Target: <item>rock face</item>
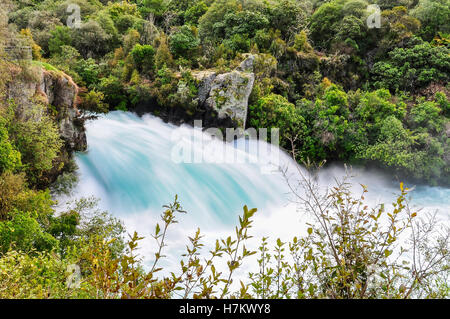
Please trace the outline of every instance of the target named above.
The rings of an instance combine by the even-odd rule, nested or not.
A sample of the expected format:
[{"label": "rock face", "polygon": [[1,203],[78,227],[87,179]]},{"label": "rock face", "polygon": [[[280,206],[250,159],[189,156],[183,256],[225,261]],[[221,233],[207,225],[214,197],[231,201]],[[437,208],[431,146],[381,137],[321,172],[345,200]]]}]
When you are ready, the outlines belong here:
[{"label": "rock face", "polygon": [[26,117],[28,113],[27,110],[32,109],[34,104],[38,101],[55,107],[57,112],[56,118],[59,128],[61,136],[65,141],[69,151],[82,151],[87,148],[87,144],[85,132],[83,125],[77,122],[78,111],[75,103],[78,92],[77,86],[70,77],[61,72],[48,71],[40,69],[35,79],[26,81],[24,80],[14,81],[8,84],[8,88],[7,92],[8,98],[14,99],[16,106],[16,115],[19,117]]},{"label": "rock face", "polygon": [[213,71],[201,71],[192,75],[200,82],[198,97],[199,106],[211,109],[217,112],[219,119],[231,118],[239,127],[245,128],[248,108],[248,100],[253,88],[255,77],[253,71],[253,63],[255,59],[254,55],[248,54],[245,59],[238,68],[229,73],[217,74]]}]

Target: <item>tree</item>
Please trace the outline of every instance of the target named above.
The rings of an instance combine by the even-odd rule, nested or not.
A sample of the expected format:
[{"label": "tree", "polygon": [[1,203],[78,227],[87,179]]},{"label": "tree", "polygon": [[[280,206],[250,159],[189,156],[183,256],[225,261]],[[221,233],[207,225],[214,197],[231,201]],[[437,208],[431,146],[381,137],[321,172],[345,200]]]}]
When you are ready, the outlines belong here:
[{"label": "tree", "polygon": [[123,83],[116,76],[110,75],[112,76],[102,78],[96,88],[97,89],[104,94],[104,101],[111,107],[108,109],[126,109],[128,100]]},{"label": "tree", "polygon": [[450,28],[448,22],[450,19],[450,3],[446,0],[420,0],[418,4],[415,9],[411,11],[411,15],[419,20],[420,20],[422,26],[419,32],[423,39],[427,41],[432,41],[433,37],[437,36],[438,32],[450,33]]},{"label": "tree", "polygon": [[327,49],[330,48],[330,45],[335,33],[337,30],[336,26],[342,19],[342,1],[332,1],[324,4],[317,9],[311,17],[310,22],[309,28],[311,32],[311,38],[316,46]]},{"label": "tree", "polygon": [[269,95],[260,99],[256,105],[249,106],[249,126],[256,129],[263,128],[270,129],[274,128],[279,129],[282,139],[280,142],[281,146],[288,148],[290,150],[292,147],[291,142],[296,141],[297,143],[301,142],[305,129],[305,121],[296,108],[294,104],[288,102],[288,100],[282,96],[275,94],[269,94]]},{"label": "tree", "polygon": [[74,70],[81,78],[78,83],[84,86],[92,87],[99,83],[100,67],[93,58],[87,59],[80,59],[75,62]]},{"label": "tree", "polygon": [[168,3],[168,1],[164,0],[142,0],[142,5],[139,9],[143,17],[148,17],[150,13],[154,15],[154,16],[159,18],[164,14],[167,9]]},{"label": "tree", "polygon": [[450,62],[449,49],[445,47],[433,47],[428,42],[424,42],[419,39],[413,39],[411,46],[404,48],[396,48],[389,52],[389,59],[375,63],[372,72],[374,79],[374,86],[378,87],[391,89],[393,91],[398,89],[412,91],[416,91],[421,88],[425,87],[431,83],[447,82],[450,74]]},{"label": "tree", "polygon": [[42,48],[34,41],[33,36],[30,29],[26,28],[28,29],[22,29],[20,33],[20,34],[26,38],[29,43],[29,44],[31,47],[32,54],[32,58],[35,60],[40,60],[42,57]]},{"label": "tree", "polygon": [[207,12],[208,8],[204,1],[200,1],[195,4],[185,11],[184,16],[184,17],[186,24],[194,25],[194,26],[198,25],[199,19]]},{"label": "tree", "polygon": [[406,106],[404,102],[392,103],[392,97],[389,91],[385,89],[382,89],[371,92],[363,92],[357,99],[355,110],[355,114],[358,120],[357,124],[360,131],[357,133],[367,137],[369,141],[374,142],[378,137],[380,126],[384,119],[389,116],[395,116],[398,120],[402,121],[406,114]]},{"label": "tree", "polygon": [[48,44],[49,50],[51,55],[57,54],[61,54],[62,50],[62,46],[66,45],[71,47],[72,43],[72,38],[71,33],[69,28],[65,26],[57,26],[55,29],[50,32],[52,37],[49,40]]},{"label": "tree", "polygon": [[45,184],[44,174],[53,168],[53,161],[59,156],[63,143],[59,131],[54,122],[49,116],[44,113],[42,106],[37,105],[27,113],[27,120],[21,121],[17,121],[17,119],[11,118],[8,127],[9,134],[17,149],[21,154],[22,163],[24,164],[25,171],[29,180],[32,184],[36,184],[40,183]]},{"label": "tree", "polygon": [[225,26],[223,23],[223,19],[226,15],[231,13],[235,13],[239,11],[239,6],[236,0],[216,0],[208,9],[208,10],[199,20],[199,35],[203,42],[204,41],[209,40],[215,42],[225,38]]},{"label": "tree", "polygon": [[74,29],[73,34],[73,45],[85,58],[101,56],[108,52],[110,46],[110,42],[111,36],[107,34],[97,21],[91,20],[87,22],[82,24],[80,28]]},{"label": "tree", "polygon": [[148,72],[154,69],[154,60],[155,52],[154,48],[150,45],[144,45],[136,44],[130,52],[135,68],[141,72]]},{"label": "tree", "polygon": [[159,39],[159,45],[156,51],[155,60],[155,66],[157,70],[159,70],[166,66],[170,68],[174,65],[173,57],[170,51],[169,47],[167,43],[167,39],[165,35],[162,35]]},{"label": "tree", "polygon": [[389,116],[382,121],[378,138],[375,144],[367,146],[366,148],[362,150],[360,156],[363,158],[379,162],[385,165],[399,169],[405,169],[411,172],[419,173],[418,169],[424,158],[425,153],[422,151],[414,151],[413,146],[415,143],[415,139],[412,133],[408,130],[404,128],[402,122],[393,116]]},{"label": "tree", "polygon": [[310,25],[311,37],[315,45],[328,50],[334,48],[334,49],[342,47],[346,45],[351,47],[357,51],[369,47],[371,39],[368,35],[368,29],[366,19],[368,15],[367,10],[368,3],[363,0],[335,0],[330,2],[326,3],[319,7],[311,17]]},{"label": "tree", "polygon": [[440,107],[436,103],[432,101],[423,101],[413,106],[410,112],[412,122],[417,126],[425,128],[433,132],[441,132],[443,128],[443,119],[440,115],[442,111]]},{"label": "tree", "polygon": [[0,253],[4,254],[9,250],[14,247],[16,250],[30,253],[34,250],[43,251],[47,251],[49,252],[58,246],[58,241],[48,233],[43,230],[36,219],[34,218],[32,213],[16,212],[10,220],[0,222]]},{"label": "tree", "polygon": [[78,107],[80,109],[84,111],[92,112],[97,113],[107,113],[108,111],[108,106],[104,101],[105,96],[102,92],[98,92],[94,89],[81,96],[82,100],[82,101]]},{"label": "tree", "polygon": [[176,57],[192,58],[200,43],[200,42],[196,35],[191,27],[184,25],[176,32],[169,36],[169,45],[171,53]]},{"label": "tree", "polygon": [[11,143],[7,129],[2,125],[0,120],[0,173],[7,171],[14,171],[21,167],[21,155],[14,147]]},{"label": "tree", "polygon": [[299,1],[287,0],[280,0],[282,1],[277,1],[267,10],[270,12],[268,16],[269,21],[269,25],[276,30],[279,30],[283,34],[284,40],[291,41],[292,36],[296,34],[306,27],[307,19],[306,13],[303,6]]},{"label": "tree", "polygon": [[384,21],[382,25],[382,30],[384,34],[380,44],[382,47],[390,49],[397,46],[403,41],[413,36],[419,30],[420,26],[420,21],[415,18],[408,15],[408,9],[402,6],[398,6],[388,10],[382,11],[381,16],[382,21]]}]

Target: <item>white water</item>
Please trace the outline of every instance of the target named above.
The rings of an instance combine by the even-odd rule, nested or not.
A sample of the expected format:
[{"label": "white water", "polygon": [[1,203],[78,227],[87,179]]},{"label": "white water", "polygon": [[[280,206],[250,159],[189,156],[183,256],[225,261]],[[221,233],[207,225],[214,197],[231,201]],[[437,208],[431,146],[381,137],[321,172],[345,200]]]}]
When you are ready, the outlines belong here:
[{"label": "white water", "polygon": [[[281,174],[262,174],[268,159],[263,157],[260,163],[228,164],[178,164],[173,162],[171,155],[176,142],[172,138],[175,133],[189,143],[194,129],[187,127],[178,128],[151,116],[140,118],[130,113],[114,112],[87,124],[88,153],[78,154],[76,159],[79,166],[80,181],[75,192],[78,197],[94,196],[101,199],[100,206],[124,221],[129,234],[135,230],[146,238],[142,243],[141,253],[146,263],[151,263],[155,247],[150,235],[163,210],[162,205],[171,203],[176,193],[188,214],[179,216],[180,223],[171,228],[166,252],[167,257],[162,265],[173,271],[178,266],[174,263],[182,253],[187,241],[187,236],[193,235],[197,227],[201,228],[207,248],[219,238],[234,234],[234,227],[244,206],[259,208],[251,233],[255,237],[248,246],[256,247],[262,237],[279,238],[285,241],[299,235],[305,227],[306,216],[296,209],[295,205],[289,203],[288,187]],[[373,203],[391,203],[398,191],[398,183],[379,171],[357,169],[352,172],[357,175],[355,181],[369,186],[369,200]],[[413,203],[417,203],[429,210],[438,210],[441,217],[448,220],[450,204],[450,189],[421,186],[412,191]],[[344,174],[344,167],[335,166],[321,171],[320,180],[324,185],[333,183],[333,177],[341,178]],[[280,152],[281,167],[291,167],[295,165],[288,156]],[[241,140],[237,146],[247,159],[255,154],[247,154]],[[202,151],[195,143],[190,143],[196,153]],[[216,142],[209,145],[222,145]]]}]

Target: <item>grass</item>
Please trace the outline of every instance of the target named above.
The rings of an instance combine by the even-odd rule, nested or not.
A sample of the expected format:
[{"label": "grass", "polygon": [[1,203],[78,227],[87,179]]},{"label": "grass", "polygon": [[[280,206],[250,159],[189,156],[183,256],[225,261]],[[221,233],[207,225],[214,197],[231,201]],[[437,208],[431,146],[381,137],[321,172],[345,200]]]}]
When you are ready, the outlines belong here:
[{"label": "grass", "polygon": [[38,66],[43,68],[48,71],[60,72],[62,72],[53,66],[45,62],[39,61],[31,61],[32,65]]}]

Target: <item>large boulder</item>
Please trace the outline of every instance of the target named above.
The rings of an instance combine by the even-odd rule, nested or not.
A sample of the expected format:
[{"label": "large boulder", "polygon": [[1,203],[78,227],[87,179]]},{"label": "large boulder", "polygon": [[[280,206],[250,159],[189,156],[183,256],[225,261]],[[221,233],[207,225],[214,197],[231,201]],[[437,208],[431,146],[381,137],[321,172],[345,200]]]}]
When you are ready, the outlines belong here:
[{"label": "large boulder", "polygon": [[192,74],[200,83],[199,87],[198,100],[200,106],[217,112],[218,118],[223,119],[230,118],[239,127],[245,128],[248,108],[248,100],[253,88],[255,77],[253,70],[253,63],[255,59],[254,55],[248,54],[238,68],[229,73],[218,74],[213,71],[202,71]]}]

